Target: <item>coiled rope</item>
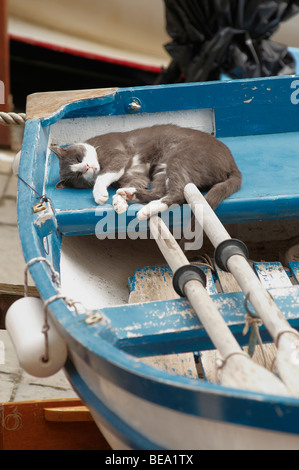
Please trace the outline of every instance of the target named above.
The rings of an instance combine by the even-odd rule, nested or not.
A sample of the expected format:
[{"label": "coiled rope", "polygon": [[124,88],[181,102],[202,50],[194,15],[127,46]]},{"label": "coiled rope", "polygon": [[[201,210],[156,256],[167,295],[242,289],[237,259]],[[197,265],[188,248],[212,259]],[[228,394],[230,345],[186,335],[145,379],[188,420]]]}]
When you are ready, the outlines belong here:
[{"label": "coiled rope", "polygon": [[25,126],[26,117],[26,113],[3,112],[0,111],[0,124],[8,126],[13,125]]}]

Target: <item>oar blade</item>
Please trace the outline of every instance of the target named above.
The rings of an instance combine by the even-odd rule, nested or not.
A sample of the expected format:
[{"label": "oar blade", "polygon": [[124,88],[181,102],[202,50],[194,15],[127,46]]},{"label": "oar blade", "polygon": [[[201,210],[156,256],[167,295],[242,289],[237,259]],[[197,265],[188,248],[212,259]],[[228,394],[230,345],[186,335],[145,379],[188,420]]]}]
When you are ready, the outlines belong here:
[{"label": "oar blade", "polygon": [[281,336],[279,341],[277,354],[276,361],[276,365],[279,375],[283,381],[286,385],[291,394],[295,396],[299,396],[299,340],[298,336],[291,333],[286,333]]},{"label": "oar blade", "polygon": [[290,392],[279,378],[269,371],[255,363],[248,357],[241,355],[234,355],[227,359],[220,372],[220,381],[222,385],[235,388],[274,395],[290,396]]}]

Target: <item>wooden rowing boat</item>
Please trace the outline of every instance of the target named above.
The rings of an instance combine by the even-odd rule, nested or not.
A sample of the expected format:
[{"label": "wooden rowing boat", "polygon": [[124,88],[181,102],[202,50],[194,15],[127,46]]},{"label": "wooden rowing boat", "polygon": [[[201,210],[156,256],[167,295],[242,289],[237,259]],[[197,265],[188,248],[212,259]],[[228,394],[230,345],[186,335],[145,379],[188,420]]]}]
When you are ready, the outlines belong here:
[{"label": "wooden rowing boat", "polygon": [[[18,202],[19,229],[25,260],[41,296],[40,323],[37,331],[28,332],[33,342],[41,336],[42,352],[47,349],[47,359],[44,363],[37,354],[28,359],[26,365],[46,374],[63,366],[70,381],[112,447],[120,449],[299,449],[299,397],[294,393],[264,392],[218,383],[219,363],[215,346],[187,299],[178,297],[172,285],[173,274],[149,232],[143,238],[132,228],[140,204],[132,204],[123,218],[116,217],[111,204],[112,187],[107,205],[96,207],[90,190],[55,189],[58,178],[58,162],[54,154],[47,150],[51,144],[64,145],[84,140],[98,133],[142,127],[158,123],[171,122],[211,132],[230,147],[243,174],[242,189],[224,201],[215,212],[223,224],[235,224],[280,221],[287,227],[289,221],[298,221],[299,209],[297,146],[299,142],[298,113],[299,82],[294,76],[273,78],[130,88],[119,88],[29,95],[27,106],[27,119],[19,169]],[[243,334],[248,308],[237,280],[214,263],[203,267],[207,281],[206,292],[240,346],[248,345],[250,333]],[[253,266],[256,274],[292,328],[299,329],[299,262],[293,261],[284,267],[280,263],[256,262]],[[67,349],[67,359],[57,355],[50,340],[48,344],[43,340],[54,330]],[[274,346],[264,351],[269,368],[277,354]],[[272,341],[268,331],[263,324],[259,333],[264,344]],[[27,319],[34,302],[22,303],[23,318]],[[25,335],[21,317],[19,335],[21,343]],[[173,216],[180,222],[180,211]]]}]

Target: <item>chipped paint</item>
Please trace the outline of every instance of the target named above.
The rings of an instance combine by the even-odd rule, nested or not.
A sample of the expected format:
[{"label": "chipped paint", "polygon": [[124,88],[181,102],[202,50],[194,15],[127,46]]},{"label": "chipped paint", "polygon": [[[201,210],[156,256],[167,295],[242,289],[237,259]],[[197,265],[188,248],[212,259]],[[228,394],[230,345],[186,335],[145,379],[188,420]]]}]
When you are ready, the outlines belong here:
[{"label": "chipped paint", "polygon": [[38,234],[42,239],[51,233],[56,231],[57,229],[57,221],[55,216],[50,206],[50,204],[47,209],[43,211],[35,213],[35,217],[33,223],[36,230]]},{"label": "chipped paint", "polygon": [[[214,348],[197,316],[187,300],[180,299],[160,300],[142,303],[135,303],[122,308],[121,312],[117,313],[117,308],[105,313],[110,318],[109,333],[107,338],[120,348],[142,356],[147,355],[166,354],[169,349],[174,350],[182,348],[185,352],[187,343],[189,350],[204,350]],[[270,293],[277,303],[284,316],[295,327],[299,325],[299,285],[293,286],[281,263],[255,263],[255,271],[263,281],[275,285],[278,279],[285,279],[289,284],[282,284],[274,289],[270,289]],[[246,345],[248,338],[243,336],[243,331],[245,323],[246,312],[243,292],[214,293],[210,296],[223,318],[242,346]],[[143,299],[146,292],[151,299],[153,286],[156,279],[160,286],[169,284],[172,280],[172,274],[169,267],[161,266],[149,266],[135,271],[129,282],[132,294],[139,292]],[[262,326],[260,331],[263,337],[266,328]],[[210,281],[214,283],[213,275]],[[218,288],[221,288],[221,279]]]},{"label": "chipped paint", "polygon": [[40,227],[47,221],[52,219],[53,213],[48,210],[49,211],[43,211],[39,213],[38,214],[36,219],[33,224],[39,227]]}]

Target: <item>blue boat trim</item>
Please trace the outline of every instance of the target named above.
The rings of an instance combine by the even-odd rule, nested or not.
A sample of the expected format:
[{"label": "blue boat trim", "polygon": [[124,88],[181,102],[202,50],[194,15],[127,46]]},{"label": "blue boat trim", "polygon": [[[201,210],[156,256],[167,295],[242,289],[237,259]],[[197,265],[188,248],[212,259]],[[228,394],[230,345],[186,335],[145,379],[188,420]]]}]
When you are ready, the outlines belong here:
[{"label": "blue boat trim", "polygon": [[[295,416],[299,416],[299,400],[295,398],[281,397],[233,389],[208,383],[203,381],[170,375],[140,362],[134,364],[131,358],[115,348],[97,339],[97,343],[91,340],[86,344],[86,335],[82,335],[83,332],[81,328],[78,333],[73,331],[70,344],[73,351],[86,361],[87,365],[92,367],[93,371],[134,395],[161,406],[211,420],[289,433],[299,434],[298,424]],[[84,347],[80,340],[85,342],[88,350]],[[126,367],[131,362],[130,370]],[[76,345],[75,337],[79,341]]]},{"label": "blue boat trim", "polygon": [[[296,120],[298,113],[298,105],[292,103],[292,97],[296,95],[296,77],[285,76],[287,77],[276,77],[223,81],[151,86],[146,86],[130,88],[121,88],[116,92],[104,97],[82,100],[68,104],[51,116],[41,120],[43,127],[56,123],[60,119],[69,119],[87,117],[117,115],[128,114],[126,103],[137,97],[142,104],[141,113],[155,113],[169,111],[179,111],[183,109],[215,109],[216,115],[216,134],[217,138],[247,135],[250,129],[251,134],[272,134],[298,131]],[[274,105],[278,114],[272,112]],[[264,116],[269,112],[268,119]]]},{"label": "blue boat trim", "polygon": [[70,359],[69,358],[64,368],[76,392],[83,402],[87,405],[89,409],[101,419],[101,424],[107,428],[116,437],[130,448],[136,450],[164,450],[163,448],[152,442],[140,433],[137,432],[122,420],[114,413],[88,388],[86,384],[81,378]]}]

